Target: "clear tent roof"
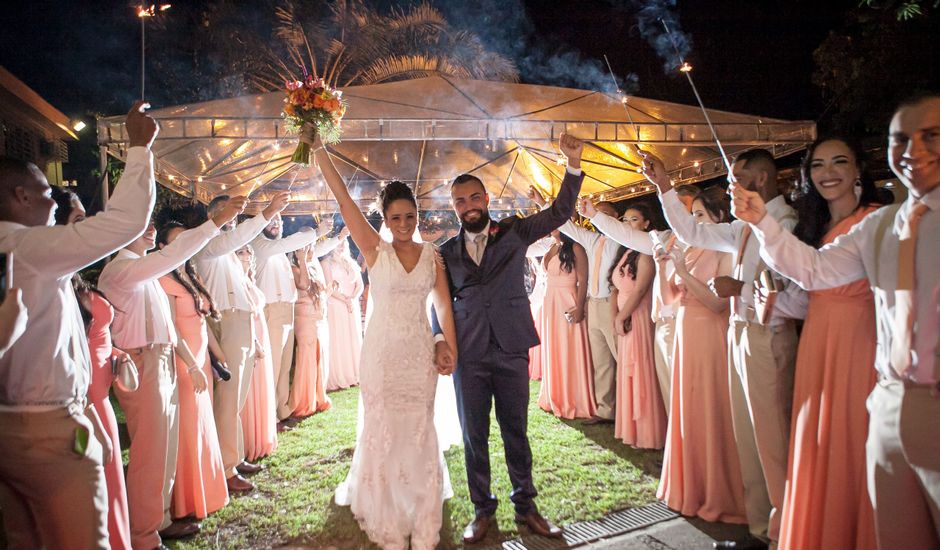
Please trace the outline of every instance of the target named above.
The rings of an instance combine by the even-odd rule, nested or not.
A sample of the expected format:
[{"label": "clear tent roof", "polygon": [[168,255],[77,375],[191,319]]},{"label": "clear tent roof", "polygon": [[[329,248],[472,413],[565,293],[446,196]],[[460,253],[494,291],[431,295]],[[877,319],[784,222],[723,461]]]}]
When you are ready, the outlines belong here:
[{"label": "clear tent roof", "polygon": [[[678,183],[691,183],[721,175],[726,171],[700,108],[630,96],[624,105],[619,97],[595,91],[435,76],[412,80],[343,89],[349,107],[343,122],[343,141],[331,148],[331,156],[357,198],[369,203],[384,180],[399,179],[413,186],[423,209],[447,208],[447,182],[460,173],[470,172],[483,180],[495,202],[493,210],[510,210],[530,207],[525,191],[533,184],[549,194],[556,192],[565,168],[557,151],[558,134],[565,131],[588,141],[583,160],[586,176],[582,192],[607,198],[632,196],[652,191],[636,169],[640,161],[634,143],[663,158]],[[161,130],[153,147],[160,184],[205,203],[218,193],[247,194],[258,204],[273,191],[290,188],[295,193],[287,213],[333,212],[335,205],[316,168],[295,165],[289,160],[298,139],[287,133],[281,115],[284,93],[271,93],[161,108],[150,113],[161,122]],[[708,113],[729,156],[753,147],[764,147],[778,157],[802,149],[815,138],[815,124],[712,110]],[[122,115],[98,119],[98,139],[112,157],[125,159],[127,142]]]}]

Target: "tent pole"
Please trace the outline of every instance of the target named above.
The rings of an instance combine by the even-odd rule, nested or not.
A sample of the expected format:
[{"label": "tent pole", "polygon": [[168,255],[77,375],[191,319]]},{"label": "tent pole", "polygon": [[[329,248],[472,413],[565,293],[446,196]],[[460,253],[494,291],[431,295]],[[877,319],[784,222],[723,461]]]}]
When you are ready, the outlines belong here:
[{"label": "tent pole", "polygon": [[107,158],[107,146],[102,144],[99,148],[99,165],[101,176],[101,190],[100,188],[101,198],[102,210],[106,209],[108,203],[110,190],[107,168],[108,163]]}]

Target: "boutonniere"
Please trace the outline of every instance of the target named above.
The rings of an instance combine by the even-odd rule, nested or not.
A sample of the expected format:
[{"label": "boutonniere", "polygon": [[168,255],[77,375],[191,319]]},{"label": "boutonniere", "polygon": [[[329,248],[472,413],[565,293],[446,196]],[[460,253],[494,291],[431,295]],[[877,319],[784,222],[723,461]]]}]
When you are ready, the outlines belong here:
[{"label": "boutonniere", "polygon": [[491,223],[489,229],[488,234],[490,239],[494,238],[498,233],[499,233],[500,229],[499,225],[496,223]]}]

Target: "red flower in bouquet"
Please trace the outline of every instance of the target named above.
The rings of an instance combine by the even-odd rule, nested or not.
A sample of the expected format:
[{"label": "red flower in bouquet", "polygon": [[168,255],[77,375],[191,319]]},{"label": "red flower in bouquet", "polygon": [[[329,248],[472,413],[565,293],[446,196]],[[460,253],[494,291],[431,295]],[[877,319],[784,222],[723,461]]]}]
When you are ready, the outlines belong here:
[{"label": "red flower in bouquet", "polygon": [[301,164],[310,164],[310,148],[317,133],[325,145],[339,142],[341,133],[341,122],[346,110],[346,103],[342,98],[342,92],[331,88],[319,77],[307,76],[304,81],[289,81],[285,83],[286,98],[282,115],[286,122],[288,131],[299,132],[300,142],[292,157],[292,161]]}]

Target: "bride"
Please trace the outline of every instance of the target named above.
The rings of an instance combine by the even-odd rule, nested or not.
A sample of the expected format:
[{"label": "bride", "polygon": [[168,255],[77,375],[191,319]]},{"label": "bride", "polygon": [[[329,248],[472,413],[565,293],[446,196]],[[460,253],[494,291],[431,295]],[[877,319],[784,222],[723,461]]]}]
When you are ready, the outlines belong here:
[{"label": "bride", "polygon": [[[382,215],[394,238],[391,243],[382,240],[359,209],[318,137],[313,148],[324,178],[338,202],[344,220],[369,269],[373,311],[363,339],[360,373],[361,427],[348,478],[336,489],[336,503],[348,506],[370,540],[387,550],[408,548],[409,538],[412,549],[433,549],[437,545],[442,519],[442,501],[453,495],[434,425],[434,401],[438,374],[451,374],[456,364],[456,338],[446,273],[430,243],[419,244],[411,240],[417,225],[417,202],[410,188],[400,182],[391,182],[380,191],[379,200]],[[429,294],[442,321],[447,346],[435,357],[435,346],[424,307]]]}]

